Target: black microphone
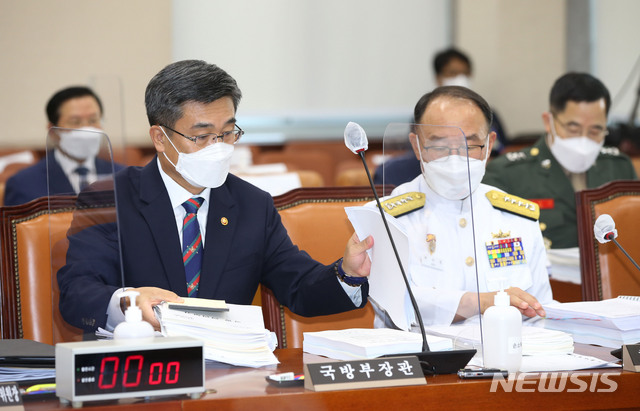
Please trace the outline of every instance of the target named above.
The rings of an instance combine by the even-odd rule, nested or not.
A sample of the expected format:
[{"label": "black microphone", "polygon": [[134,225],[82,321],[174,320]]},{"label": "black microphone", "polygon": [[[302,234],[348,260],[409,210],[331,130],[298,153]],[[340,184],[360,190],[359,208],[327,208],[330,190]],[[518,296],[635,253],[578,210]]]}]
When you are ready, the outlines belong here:
[{"label": "black microphone", "polygon": [[349,122],[346,127],[344,133],[345,145],[355,154],[359,155],[364,167],[371,187],[382,219],[391,244],[411,302],[414,311],[420,328],[423,342],[422,352],[418,353],[398,354],[396,355],[413,355],[417,356],[423,368],[423,372],[437,374],[446,374],[455,373],[460,369],[464,368],[477,351],[475,349],[446,351],[434,352],[430,351],[423,322],[418,305],[413,294],[393,238],[391,233],[365,158],[365,152],[368,148],[368,142],[366,134],[363,128],[358,124],[353,122]]},{"label": "black microphone", "polygon": [[616,239],[618,235],[613,218],[607,214],[601,214],[597,219],[594,225],[594,233],[595,237],[599,242],[603,244],[612,241],[624,254],[634,265],[640,272],[640,267],[619,243]]}]

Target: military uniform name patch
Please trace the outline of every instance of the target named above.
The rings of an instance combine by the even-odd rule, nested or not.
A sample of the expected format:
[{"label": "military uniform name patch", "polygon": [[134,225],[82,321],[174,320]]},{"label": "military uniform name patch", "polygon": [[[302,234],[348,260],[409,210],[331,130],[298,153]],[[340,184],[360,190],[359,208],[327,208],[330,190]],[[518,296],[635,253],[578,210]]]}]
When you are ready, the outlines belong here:
[{"label": "military uniform name patch", "polygon": [[492,240],[485,243],[489,260],[490,267],[494,268],[510,266],[521,264],[525,264],[526,260],[521,238],[508,238]]}]

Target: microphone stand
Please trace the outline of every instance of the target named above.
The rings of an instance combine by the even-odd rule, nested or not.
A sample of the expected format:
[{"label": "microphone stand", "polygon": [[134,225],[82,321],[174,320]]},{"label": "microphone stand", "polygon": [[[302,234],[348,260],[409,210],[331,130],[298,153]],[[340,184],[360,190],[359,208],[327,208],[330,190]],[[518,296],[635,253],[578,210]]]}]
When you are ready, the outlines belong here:
[{"label": "microphone stand", "polygon": [[[423,340],[422,352],[417,353],[401,354],[404,355],[417,356],[421,364],[424,373],[433,374],[445,374],[456,373],[459,369],[464,368],[471,358],[476,354],[477,350],[473,349],[432,352],[429,348],[423,321],[420,312],[418,305],[413,294],[396,247],[395,242],[391,233],[373,181],[365,159],[365,149],[360,149],[357,152],[363,164],[381,216],[395,255],[418,322]],[[385,355],[385,357],[394,356],[398,355]]]},{"label": "microphone stand", "polygon": [[640,272],[640,267],[634,260],[626,251],[617,241],[615,238],[612,238],[611,240],[625,255],[634,265]]},{"label": "microphone stand", "polygon": [[634,127],[635,125],[635,120],[640,102],[640,82],[639,82],[633,106],[630,115],[628,123],[629,127]]}]

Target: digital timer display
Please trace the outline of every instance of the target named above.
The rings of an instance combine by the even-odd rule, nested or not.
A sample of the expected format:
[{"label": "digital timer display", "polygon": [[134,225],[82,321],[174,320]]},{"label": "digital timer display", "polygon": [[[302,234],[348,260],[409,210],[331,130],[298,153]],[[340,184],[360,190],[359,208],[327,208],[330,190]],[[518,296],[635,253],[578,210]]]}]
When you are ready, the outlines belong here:
[{"label": "digital timer display", "polygon": [[188,347],[179,349],[163,349],[148,351],[129,351],[98,354],[80,354],[76,356],[75,369],[75,393],[79,396],[97,393],[120,393],[125,392],[148,391],[158,389],[181,388],[201,384],[202,376],[201,348],[195,347]]},{"label": "digital timer display", "polygon": [[184,336],[185,337],[158,337],[150,339],[133,339],[125,341],[110,340],[61,343],[56,344],[56,394],[63,403],[71,403],[73,407],[80,407],[84,401],[94,401],[138,397],[187,394],[194,398],[205,391],[205,369],[203,341]]}]

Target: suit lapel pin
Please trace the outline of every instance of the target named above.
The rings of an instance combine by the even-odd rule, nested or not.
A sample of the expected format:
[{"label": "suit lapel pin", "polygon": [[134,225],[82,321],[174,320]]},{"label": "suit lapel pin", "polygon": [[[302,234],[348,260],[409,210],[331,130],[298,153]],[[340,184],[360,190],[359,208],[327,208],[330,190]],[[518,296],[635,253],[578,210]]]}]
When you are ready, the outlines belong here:
[{"label": "suit lapel pin", "polygon": [[220,221],[223,226],[229,225],[228,224],[229,222],[227,218],[225,217],[221,217]]}]

